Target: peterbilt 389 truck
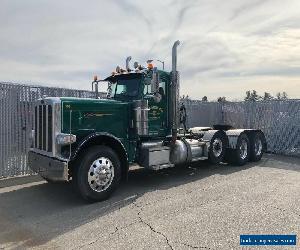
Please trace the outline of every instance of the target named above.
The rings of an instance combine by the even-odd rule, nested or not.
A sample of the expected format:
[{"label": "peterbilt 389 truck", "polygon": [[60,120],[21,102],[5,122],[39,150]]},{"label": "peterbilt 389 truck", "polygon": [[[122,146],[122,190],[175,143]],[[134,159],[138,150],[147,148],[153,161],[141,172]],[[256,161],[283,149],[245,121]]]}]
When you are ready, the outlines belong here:
[{"label": "peterbilt 389 truck", "polygon": [[97,90],[98,84],[108,83],[107,99],[91,98],[48,97],[37,100],[34,109],[33,145],[28,154],[28,159],[30,167],[47,181],[70,181],[81,196],[88,201],[100,201],[108,198],[118,186],[121,180],[126,178],[130,166],[134,164],[147,169],[156,170],[189,164],[202,160],[208,160],[215,164],[226,162],[240,166],[245,164],[249,161],[259,161],[266,148],[266,141],[263,132],[258,129],[235,129],[228,125],[221,124],[208,127],[202,127],[186,128],[184,106],[179,104],[179,74],[177,70],[177,48],[180,41],[175,41],[172,50],[172,72],[160,71],[150,63],[145,67],[135,63],[131,70],[129,63],[129,56],[124,69],[117,67],[116,71],[103,80],[99,80],[95,76],[93,84]]}]

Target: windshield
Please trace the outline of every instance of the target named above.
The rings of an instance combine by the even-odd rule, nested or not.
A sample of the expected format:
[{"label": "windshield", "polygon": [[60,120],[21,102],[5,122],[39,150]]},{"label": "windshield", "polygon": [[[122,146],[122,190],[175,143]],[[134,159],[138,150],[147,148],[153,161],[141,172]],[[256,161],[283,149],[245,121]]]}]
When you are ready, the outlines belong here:
[{"label": "windshield", "polygon": [[132,79],[120,79],[116,82],[114,92],[113,91],[114,95],[115,98],[124,96],[125,97],[134,97],[138,96],[138,92],[140,83],[140,79],[136,78]]}]

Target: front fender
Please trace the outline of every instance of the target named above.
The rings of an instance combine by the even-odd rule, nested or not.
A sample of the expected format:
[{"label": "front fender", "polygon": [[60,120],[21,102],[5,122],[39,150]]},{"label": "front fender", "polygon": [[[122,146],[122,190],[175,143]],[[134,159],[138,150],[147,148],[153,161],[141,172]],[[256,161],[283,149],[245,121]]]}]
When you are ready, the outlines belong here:
[{"label": "front fender", "polygon": [[124,152],[126,156],[126,160],[128,161],[128,157],[125,146],[124,145],[121,141],[120,139],[109,133],[103,132],[95,132],[91,134],[90,134],[82,139],[74,150],[72,150],[71,160],[73,160],[78,156],[79,152],[90,145],[97,144],[96,142],[100,142],[102,141],[104,142],[108,140],[113,141],[119,145],[122,149]]}]

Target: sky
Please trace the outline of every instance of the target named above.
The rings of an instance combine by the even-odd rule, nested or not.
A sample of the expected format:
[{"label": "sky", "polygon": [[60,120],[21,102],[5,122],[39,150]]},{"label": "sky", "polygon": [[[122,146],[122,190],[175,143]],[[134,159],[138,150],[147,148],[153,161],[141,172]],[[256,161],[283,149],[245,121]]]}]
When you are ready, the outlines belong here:
[{"label": "sky", "polygon": [[[207,96],[210,101],[224,95],[229,100],[243,99],[246,91],[255,89],[261,94],[266,91],[274,95],[285,90],[290,98],[300,98],[300,0],[167,0],[163,1],[111,0],[68,1],[54,0],[0,0],[0,81],[4,81],[81,89],[91,89],[91,83],[94,75],[104,79],[119,65],[125,67],[125,58],[132,55],[132,64],[135,60],[144,65],[148,59],[157,59],[165,61],[166,69],[171,71],[171,49],[174,41],[180,40],[181,44],[178,50],[178,69],[181,75],[181,95],[188,95],[195,100]],[[154,60],[155,65],[160,68],[162,64]]]}]

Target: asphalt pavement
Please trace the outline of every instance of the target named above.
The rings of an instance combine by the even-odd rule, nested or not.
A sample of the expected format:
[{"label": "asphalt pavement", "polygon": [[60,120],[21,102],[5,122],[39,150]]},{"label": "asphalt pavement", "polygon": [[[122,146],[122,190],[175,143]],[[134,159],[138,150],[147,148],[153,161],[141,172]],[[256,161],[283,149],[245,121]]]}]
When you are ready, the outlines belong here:
[{"label": "asphalt pavement", "polygon": [[[72,186],[68,184],[50,184],[35,177],[4,180],[0,181],[0,248],[9,249],[39,248],[48,249],[165,249],[275,249],[266,247],[241,248],[239,244],[239,234],[300,234],[300,159],[281,156],[267,155],[259,163],[250,163],[242,167],[226,165],[213,165],[206,162],[201,162],[189,167],[180,167],[153,172],[138,168],[130,171],[128,181],[123,183],[108,201],[90,204],[85,202],[72,191]],[[275,248],[278,249],[300,249],[300,242],[297,247]]]}]

